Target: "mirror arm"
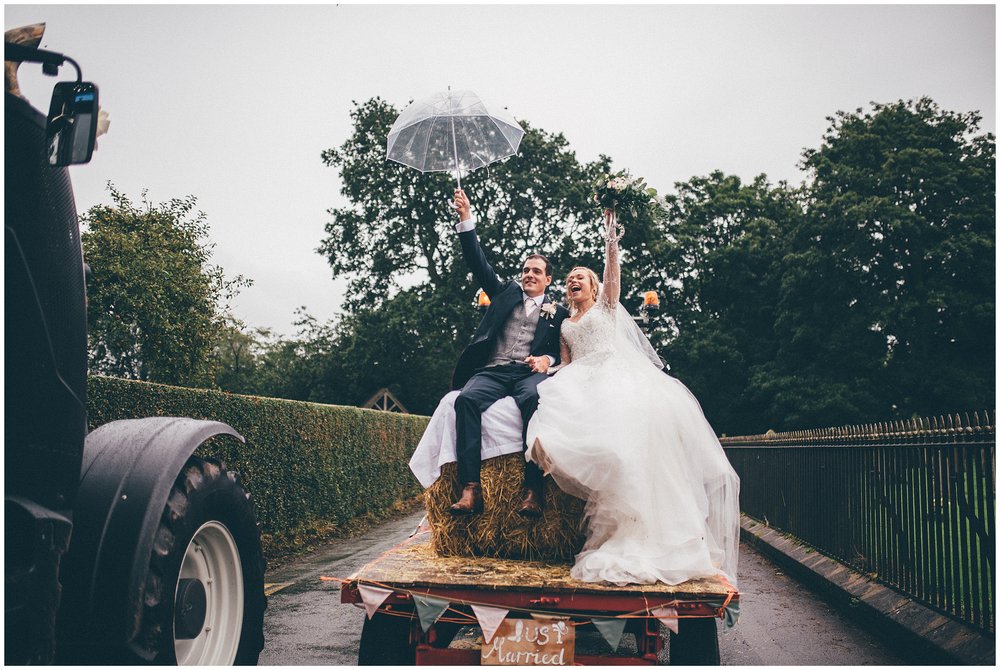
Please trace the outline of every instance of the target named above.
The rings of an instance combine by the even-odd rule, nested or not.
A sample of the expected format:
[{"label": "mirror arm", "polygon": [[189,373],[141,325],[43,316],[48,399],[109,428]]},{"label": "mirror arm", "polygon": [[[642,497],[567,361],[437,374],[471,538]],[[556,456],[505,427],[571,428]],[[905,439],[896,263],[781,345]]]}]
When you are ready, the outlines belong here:
[{"label": "mirror arm", "polygon": [[54,52],[14,43],[4,42],[4,61],[41,63],[45,74],[53,76],[58,73],[58,68],[68,61],[76,70],[78,83],[82,81],[82,73],[78,64],[70,57]]}]

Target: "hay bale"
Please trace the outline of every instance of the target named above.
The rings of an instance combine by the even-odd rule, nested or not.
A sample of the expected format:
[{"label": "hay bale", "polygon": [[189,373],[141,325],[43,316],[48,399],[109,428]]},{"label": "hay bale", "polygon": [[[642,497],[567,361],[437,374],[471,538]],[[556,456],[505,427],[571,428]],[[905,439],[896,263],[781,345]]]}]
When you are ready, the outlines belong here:
[{"label": "hay bale", "polygon": [[524,460],[521,454],[510,454],[483,461],[481,471],[481,481],[484,506],[484,513],[465,517],[454,517],[447,510],[461,492],[456,463],[443,465],[441,476],[425,493],[426,508],[432,528],[432,546],[438,554],[445,556],[477,556],[570,562],[583,546],[582,526],[584,502],[561,491],[549,477],[545,478],[544,508],[542,518],[535,520],[523,518],[516,513],[520,506],[523,483]]}]

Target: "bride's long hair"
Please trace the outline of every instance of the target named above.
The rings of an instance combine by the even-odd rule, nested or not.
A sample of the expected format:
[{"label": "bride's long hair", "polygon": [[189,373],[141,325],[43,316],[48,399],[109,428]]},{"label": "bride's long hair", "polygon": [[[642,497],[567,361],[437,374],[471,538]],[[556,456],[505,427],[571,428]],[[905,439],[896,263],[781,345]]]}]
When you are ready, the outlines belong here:
[{"label": "bride's long hair", "polygon": [[[576,270],[583,270],[590,280],[592,288],[592,296],[596,303],[598,295],[600,282],[596,273],[592,270],[584,266],[575,266],[568,273],[564,281],[564,285],[568,283],[569,278]],[[567,290],[565,297],[565,303],[569,311],[571,316],[576,315],[577,309]]]}]

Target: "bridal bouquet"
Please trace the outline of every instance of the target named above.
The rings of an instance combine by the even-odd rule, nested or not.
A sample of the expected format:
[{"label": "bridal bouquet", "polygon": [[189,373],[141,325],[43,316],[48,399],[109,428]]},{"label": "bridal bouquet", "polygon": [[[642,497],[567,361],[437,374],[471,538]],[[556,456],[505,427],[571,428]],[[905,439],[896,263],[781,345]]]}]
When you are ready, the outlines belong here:
[{"label": "bridal bouquet", "polygon": [[628,212],[631,216],[636,217],[641,213],[655,208],[659,203],[656,190],[646,186],[642,177],[632,177],[626,169],[612,174],[603,175],[594,184],[594,200],[601,208],[613,210],[618,214]]}]

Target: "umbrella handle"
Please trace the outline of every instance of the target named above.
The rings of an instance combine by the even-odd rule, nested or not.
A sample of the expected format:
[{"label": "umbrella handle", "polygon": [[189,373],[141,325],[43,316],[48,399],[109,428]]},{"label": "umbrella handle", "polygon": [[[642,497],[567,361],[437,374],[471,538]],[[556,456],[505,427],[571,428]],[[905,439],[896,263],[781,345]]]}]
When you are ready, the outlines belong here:
[{"label": "umbrella handle", "polygon": [[453,148],[456,170],[457,175],[458,189],[461,190],[461,171],[458,160],[457,147],[457,143],[453,116],[450,120],[453,139]]}]

